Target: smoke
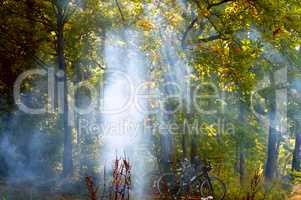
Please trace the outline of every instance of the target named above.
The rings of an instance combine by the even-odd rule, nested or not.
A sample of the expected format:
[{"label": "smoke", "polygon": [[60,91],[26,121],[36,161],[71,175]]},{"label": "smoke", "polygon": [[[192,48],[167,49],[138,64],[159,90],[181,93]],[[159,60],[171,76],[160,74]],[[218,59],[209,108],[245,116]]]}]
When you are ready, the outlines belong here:
[{"label": "smoke", "polygon": [[[126,155],[129,159],[133,167],[132,171],[133,177],[133,182],[136,183],[135,178],[142,174],[146,168],[144,155],[141,151],[142,147],[148,142],[147,135],[144,130],[144,121],[148,111],[143,109],[146,107],[146,100],[139,94],[139,90],[142,90],[144,85],[147,80],[147,72],[148,60],[140,50],[141,34],[137,31],[128,29],[120,31],[112,31],[107,34],[104,57],[105,55],[106,68],[105,81],[103,99],[103,111],[102,122],[106,127],[103,140],[104,144],[102,152],[102,159],[109,163],[114,160],[116,156],[120,158]],[[134,192],[138,195],[142,193],[143,183],[137,187],[134,186]]]},{"label": "smoke", "polygon": [[[2,138],[0,142],[0,149],[2,162],[1,166],[6,169],[0,169],[8,172],[6,174],[8,182],[22,181],[43,182],[47,178],[51,177],[57,173],[53,169],[52,161],[53,157],[49,156],[51,152],[52,153],[57,153],[56,149],[56,145],[51,144],[51,140],[55,144],[56,138],[52,138],[48,133],[39,131],[33,127],[27,126],[28,132],[24,133],[14,130],[11,132],[4,132]],[[15,119],[17,124],[20,120],[25,120],[24,117],[28,117],[23,114],[19,114],[22,115]],[[20,134],[24,134],[23,136]]]},{"label": "smoke", "polygon": [[[7,177],[8,182],[23,181],[30,181],[33,183],[49,180],[48,178],[58,174],[59,170],[55,169],[54,165],[60,162],[61,158],[61,150],[62,138],[58,126],[54,126],[53,128],[57,128],[54,133],[47,130],[47,124],[55,124],[56,120],[48,115],[35,115],[19,111],[12,111],[12,112],[2,115],[0,121],[6,125],[1,127],[0,152],[0,162],[1,160],[0,174]],[[41,108],[46,103],[47,85],[47,81],[42,77],[24,81],[23,85],[27,85],[31,89],[26,89],[20,94],[22,102],[27,106],[33,108]]]},{"label": "smoke", "polygon": [[[155,15],[151,15],[148,13],[152,13],[151,6],[145,8],[145,14],[154,24],[155,29],[152,34],[155,39],[160,41],[161,46],[159,50],[159,59],[158,66],[156,66],[157,70],[161,71],[161,81],[157,82],[160,108],[157,112],[156,115],[157,120],[161,127],[165,127],[158,130],[160,135],[160,139],[161,157],[162,161],[171,161],[174,147],[173,137],[174,131],[168,128],[175,120],[174,115],[180,111],[185,111],[186,113],[190,113],[192,104],[191,93],[191,85],[190,78],[192,71],[184,54],[181,44],[182,33],[180,33],[173,27],[168,25],[169,23],[167,19],[161,14]],[[187,1],[177,1],[185,13],[189,12]]]}]

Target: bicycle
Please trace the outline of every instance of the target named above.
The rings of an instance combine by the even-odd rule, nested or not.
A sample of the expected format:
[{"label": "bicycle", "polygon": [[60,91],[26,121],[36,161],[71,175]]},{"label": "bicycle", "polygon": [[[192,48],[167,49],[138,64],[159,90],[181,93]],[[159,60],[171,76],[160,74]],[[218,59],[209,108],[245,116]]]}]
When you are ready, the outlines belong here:
[{"label": "bicycle", "polygon": [[174,172],[169,172],[164,174],[158,179],[157,183],[157,187],[160,195],[165,197],[165,199],[168,197],[173,199],[177,199],[183,193],[187,195],[194,196],[200,196],[204,198],[208,198],[212,197],[212,199],[217,200],[223,200],[225,196],[226,192],[226,187],[224,183],[218,178],[213,176],[209,176],[209,172],[213,169],[210,163],[204,166],[198,166],[194,168],[187,159],[183,161],[185,162],[181,162],[181,167]]}]

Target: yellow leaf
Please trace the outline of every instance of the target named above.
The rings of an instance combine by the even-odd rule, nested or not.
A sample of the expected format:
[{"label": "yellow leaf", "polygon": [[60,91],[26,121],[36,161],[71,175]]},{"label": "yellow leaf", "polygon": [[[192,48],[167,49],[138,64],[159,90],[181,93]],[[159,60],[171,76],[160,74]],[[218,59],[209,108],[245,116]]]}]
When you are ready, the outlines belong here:
[{"label": "yellow leaf", "polygon": [[145,31],[151,31],[154,27],[153,23],[148,20],[142,19],[137,22],[137,26],[141,28]]}]

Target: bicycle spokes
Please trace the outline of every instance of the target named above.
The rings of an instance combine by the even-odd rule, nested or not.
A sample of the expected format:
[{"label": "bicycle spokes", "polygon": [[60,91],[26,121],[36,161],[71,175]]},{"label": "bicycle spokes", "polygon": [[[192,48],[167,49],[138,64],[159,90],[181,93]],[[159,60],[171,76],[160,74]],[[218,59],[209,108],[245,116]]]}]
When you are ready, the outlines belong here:
[{"label": "bicycle spokes", "polygon": [[226,190],[224,183],[217,178],[215,177],[211,177],[208,179],[204,180],[201,186],[201,194],[203,198],[206,198],[211,197],[215,200],[223,200],[225,196]]},{"label": "bicycle spokes", "polygon": [[173,195],[177,194],[178,190],[178,182],[176,177],[172,174],[166,174],[161,177],[158,183],[158,188],[160,192],[161,195],[168,196],[173,196]]}]

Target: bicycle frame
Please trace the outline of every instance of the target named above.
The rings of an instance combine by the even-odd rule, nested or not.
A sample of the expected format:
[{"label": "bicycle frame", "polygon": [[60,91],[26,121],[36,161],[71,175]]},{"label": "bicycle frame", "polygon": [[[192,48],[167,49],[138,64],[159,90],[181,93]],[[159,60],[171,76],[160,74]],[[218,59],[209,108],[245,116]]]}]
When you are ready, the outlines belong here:
[{"label": "bicycle frame", "polygon": [[185,174],[185,169],[181,172],[180,181],[179,190],[177,194],[175,195],[179,195],[182,191],[183,193],[183,189],[187,188],[187,185],[189,189],[190,187],[196,181],[201,180],[203,180],[199,182],[201,183],[206,180],[209,184],[210,190],[213,191],[213,189],[210,178],[208,172],[210,170],[201,170],[201,173],[197,173],[196,175],[193,175],[187,182],[183,176],[184,172]]}]

